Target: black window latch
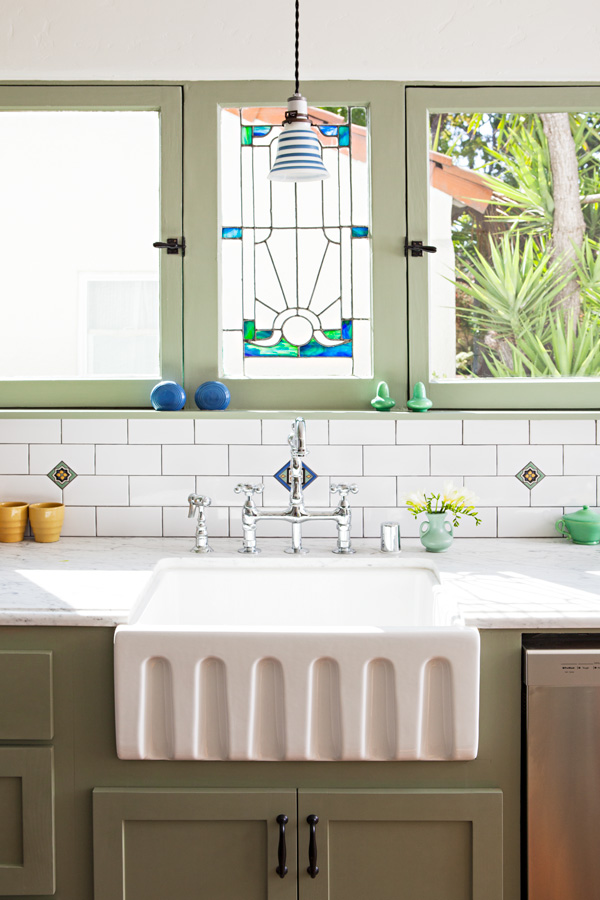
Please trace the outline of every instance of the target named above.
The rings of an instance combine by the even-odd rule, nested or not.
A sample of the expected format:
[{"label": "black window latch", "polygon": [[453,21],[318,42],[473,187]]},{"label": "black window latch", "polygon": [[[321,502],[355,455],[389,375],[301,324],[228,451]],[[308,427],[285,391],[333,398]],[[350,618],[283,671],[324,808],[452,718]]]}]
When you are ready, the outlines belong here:
[{"label": "black window latch", "polygon": [[183,257],[185,253],[186,242],[183,236],[180,243],[177,238],[167,238],[166,242],[154,242],[153,247],[161,249],[166,249],[168,254],[178,255],[180,250]]},{"label": "black window latch", "polygon": [[409,251],[412,257],[422,257],[424,252],[431,253],[437,252],[437,247],[424,245],[422,241],[411,241],[410,243],[407,237],[405,239],[405,256],[408,256]]}]

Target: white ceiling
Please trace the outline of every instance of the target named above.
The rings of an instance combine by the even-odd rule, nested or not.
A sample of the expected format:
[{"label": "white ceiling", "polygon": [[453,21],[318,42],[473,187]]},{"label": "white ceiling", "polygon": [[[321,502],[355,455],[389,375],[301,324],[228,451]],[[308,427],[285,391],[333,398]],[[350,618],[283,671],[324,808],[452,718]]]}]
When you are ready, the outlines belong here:
[{"label": "white ceiling", "polygon": [[[302,0],[301,76],[305,79],[332,78],[453,81],[520,80],[600,80],[600,18],[596,1],[578,0],[572,5],[560,0],[408,0]],[[195,0],[4,0],[0,5],[0,77],[4,79],[268,79],[293,77],[293,0]]]}]

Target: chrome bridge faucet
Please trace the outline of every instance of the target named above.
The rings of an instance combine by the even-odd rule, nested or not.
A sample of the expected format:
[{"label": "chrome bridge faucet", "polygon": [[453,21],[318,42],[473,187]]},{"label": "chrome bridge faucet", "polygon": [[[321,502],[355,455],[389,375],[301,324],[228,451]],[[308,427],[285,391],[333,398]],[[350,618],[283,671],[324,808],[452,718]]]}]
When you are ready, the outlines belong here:
[{"label": "chrome bridge faucet", "polygon": [[306,423],[302,417],[297,417],[292,424],[292,431],[288,438],[291,451],[291,458],[289,471],[290,499],[288,507],[280,510],[258,507],[254,500],[254,494],[263,493],[264,484],[239,484],[234,488],[234,492],[246,494],[242,512],[243,543],[239,553],[256,553],[260,552],[256,545],[256,530],[259,519],[291,522],[291,546],[284,551],[288,553],[301,554],[309,552],[302,545],[302,524],[306,521],[334,521],[337,526],[337,545],[333,552],[343,554],[355,553],[351,546],[350,528],[351,524],[351,511],[347,494],[359,492],[355,484],[343,484],[331,485],[330,490],[331,494],[340,493],[339,502],[336,507],[321,511],[310,512],[304,505],[303,486],[304,477],[302,459],[307,454],[306,443]]}]

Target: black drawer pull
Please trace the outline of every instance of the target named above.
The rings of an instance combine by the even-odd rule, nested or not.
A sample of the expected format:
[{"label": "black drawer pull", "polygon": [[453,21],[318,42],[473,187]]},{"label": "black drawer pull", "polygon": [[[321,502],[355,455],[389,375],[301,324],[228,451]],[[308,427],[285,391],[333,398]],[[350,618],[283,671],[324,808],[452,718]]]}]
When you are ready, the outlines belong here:
[{"label": "black drawer pull", "polygon": [[276,820],[279,825],[278,861],[279,864],[276,868],[276,873],[283,879],[288,872],[288,868],[286,865],[286,857],[287,853],[286,848],[286,842],[285,827],[288,822],[288,817],[282,814],[278,816]]},{"label": "black drawer pull", "polygon": [[308,855],[309,857],[309,864],[307,871],[311,878],[315,878],[319,872],[319,868],[317,865],[317,851],[316,830],[316,826],[319,820],[318,815],[310,815],[306,818],[309,825],[310,831]]}]

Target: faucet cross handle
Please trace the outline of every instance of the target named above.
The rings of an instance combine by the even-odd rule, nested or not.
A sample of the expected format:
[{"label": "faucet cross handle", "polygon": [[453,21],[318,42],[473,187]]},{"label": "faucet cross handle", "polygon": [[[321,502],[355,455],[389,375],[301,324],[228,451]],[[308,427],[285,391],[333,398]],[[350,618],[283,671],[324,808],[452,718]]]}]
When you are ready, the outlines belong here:
[{"label": "faucet cross handle", "polygon": [[341,504],[345,502],[348,494],[351,493],[356,494],[359,490],[356,484],[348,484],[343,483],[339,484],[332,484],[329,491],[333,494],[338,492],[340,494],[340,498]]},{"label": "faucet cross handle", "polygon": [[250,500],[254,494],[261,494],[264,490],[264,483],[256,484],[244,483],[240,483],[233,489],[236,494],[244,493],[247,500]]},{"label": "faucet cross handle", "polygon": [[193,493],[188,496],[189,509],[188,514],[188,518],[193,518],[197,510],[202,513],[204,508],[211,506],[211,497],[206,496]]}]

